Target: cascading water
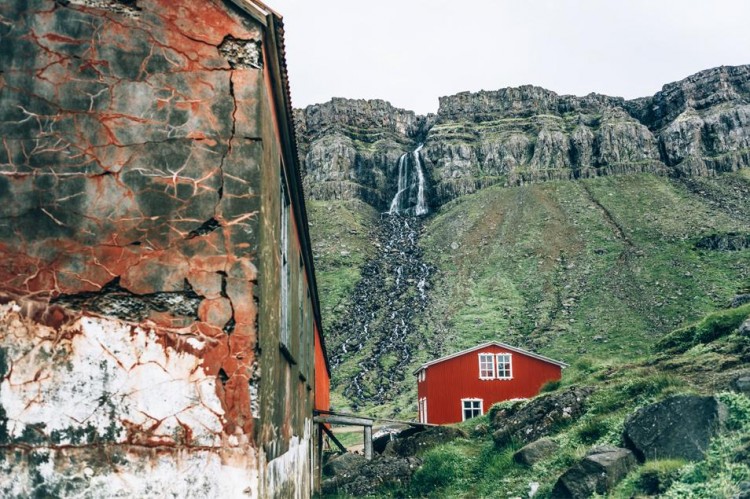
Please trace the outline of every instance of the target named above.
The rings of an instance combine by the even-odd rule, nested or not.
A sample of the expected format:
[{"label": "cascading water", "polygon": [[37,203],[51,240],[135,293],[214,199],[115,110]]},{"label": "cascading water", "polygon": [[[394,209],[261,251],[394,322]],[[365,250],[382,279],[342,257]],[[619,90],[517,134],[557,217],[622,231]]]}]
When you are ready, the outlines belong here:
[{"label": "cascading water", "polygon": [[[411,215],[421,216],[428,213],[428,209],[425,196],[425,178],[420,153],[424,144],[420,144],[415,150],[410,153],[405,153],[398,159],[398,174],[397,191],[390,205],[389,214],[401,213]],[[413,162],[414,168],[410,170],[410,162]]]},{"label": "cascading water", "polygon": [[426,182],[420,153],[422,144],[413,151],[402,155],[397,162],[398,172],[397,190],[391,202],[388,212],[382,215],[375,245],[379,249],[374,259],[367,262],[361,270],[361,279],[353,291],[350,312],[330,328],[335,341],[330,360],[335,374],[339,369],[350,374],[343,379],[334,378],[335,385],[343,385],[344,394],[353,402],[353,407],[395,400],[400,382],[405,379],[415,351],[424,347],[424,339],[420,333],[418,323],[425,314],[429,301],[430,280],[434,268],[422,260],[422,252],[419,241],[424,222],[423,216],[429,212],[426,200]]}]

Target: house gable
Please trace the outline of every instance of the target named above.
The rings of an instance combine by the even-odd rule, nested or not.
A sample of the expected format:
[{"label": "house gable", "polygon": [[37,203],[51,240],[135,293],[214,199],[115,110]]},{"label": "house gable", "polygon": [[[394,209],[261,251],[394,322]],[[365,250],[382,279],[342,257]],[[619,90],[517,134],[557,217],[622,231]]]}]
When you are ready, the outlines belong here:
[{"label": "house gable", "polygon": [[416,377],[421,371],[425,370],[430,366],[450,360],[455,358],[474,353],[478,353],[487,348],[492,346],[501,348],[517,354],[524,355],[531,358],[556,365],[562,368],[568,367],[568,364],[516,347],[500,342],[490,341],[434,360],[428,362],[422,365],[413,372]]}]

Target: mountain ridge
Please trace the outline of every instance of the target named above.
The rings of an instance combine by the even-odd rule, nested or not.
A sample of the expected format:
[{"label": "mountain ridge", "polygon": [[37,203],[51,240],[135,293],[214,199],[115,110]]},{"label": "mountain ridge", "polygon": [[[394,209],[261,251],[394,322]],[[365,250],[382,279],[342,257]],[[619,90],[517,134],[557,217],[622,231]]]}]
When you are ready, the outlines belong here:
[{"label": "mountain ridge", "polygon": [[562,95],[532,84],[489,91],[467,92],[441,97],[437,114],[420,115],[394,106],[384,100],[350,100],[341,98],[295,110],[302,163],[305,167],[307,195],[313,199],[361,199],[382,211],[393,189],[394,168],[399,156],[424,142],[423,156],[431,195],[430,203],[435,206],[493,184],[514,185],[538,181],[588,178],[612,174],[651,173],[662,175],[709,175],[750,166],[750,65],[713,67],[664,86],[655,95],[630,100],[593,93],[584,96]]}]

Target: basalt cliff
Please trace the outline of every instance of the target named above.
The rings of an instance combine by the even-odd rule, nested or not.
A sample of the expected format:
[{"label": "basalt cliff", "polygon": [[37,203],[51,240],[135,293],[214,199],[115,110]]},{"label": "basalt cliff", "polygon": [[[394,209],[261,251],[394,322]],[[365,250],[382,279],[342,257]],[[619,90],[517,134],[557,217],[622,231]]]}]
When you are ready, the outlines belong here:
[{"label": "basalt cliff", "polygon": [[587,178],[613,174],[649,172],[669,176],[702,175],[735,170],[750,165],[750,66],[712,68],[666,86],[654,96],[631,100],[592,93],[583,97],[563,95],[532,85],[494,91],[466,92],[441,98],[437,115],[420,116],[378,100],[355,100],[337,99],[297,111],[296,116],[301,153],[306,170],[307,195],[314,199],[361,199],[378,209],[385,209],[396,191],[398,157],[424,143],[422,153],[427,179],[430,205],[438,206],[456,197],[493,184],[516,185],[537,181]]}]

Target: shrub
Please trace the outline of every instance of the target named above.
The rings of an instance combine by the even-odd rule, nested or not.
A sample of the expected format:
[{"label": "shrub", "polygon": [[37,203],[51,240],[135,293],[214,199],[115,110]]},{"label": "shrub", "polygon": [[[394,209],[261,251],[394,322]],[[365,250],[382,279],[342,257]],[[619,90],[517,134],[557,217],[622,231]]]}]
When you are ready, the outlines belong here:
[{"label": "shrub", "polygon": [[658,341],[656,345],[659,350],[670,352],[681,353],[700,343],[709,343],[717,339],[730,334],[741,325],[744,320],[750,315],[750,304],[746,304],[736,308],[719,311],[708,315],[696,323],[687,326],[673,331]]},{"label": "shrub", "polygon": [[528,402],[527,400],[514,399],[510,400],[503,401],[493,404],[487,412],[487,420],[491,423],[494,419],[496,414],[500,411],[506,409],[510,409],[514,413],[518,409],[519,409]]},{"label": "shrub", "polygon": [[542,393],[546,393],[555,391],[559,389],[561,385],[561,380],[552,380],[552,381],[545,382],[540,389],[541,394]]},{"label": "shrub", "polygon": [[573,367],[578,370],[584,373],[590,373],[596,370],[596,366],[594,360],[589,357],[580,357],[575,363],[574,361]]},{"label": "shrub", "polygon": [[623,386],[624,390],[624,394],[627,399],[634,399],[639,398],[645,401],[663,392],[670,387],[676,387],[683,386],[684,382],[679,377],[669,374],[663,373],[659,373],[651,376],[639,377],[630,381]]},{"label": "shrub", "polygon": [[422,495],[428,494],[435,489],[447,486],[465,477],[469,467],[469,459],[456,448],[449,444],[436,447],[428,451],[424,454],[422,466],[415,472],[412,482],[412,486],[416,493]]},{"label": "shrub", "polygon": [[609,423],[604,417],[593,417],[582,422],[577,428],[576,432],[580,441],[585,444],[591,444],[595,443],[607,434],[609,430]]},{"label": "shrub", "polygon": [[677,459],[665,459],[661,460],[650,461],[644,464],[640,471],[635,485],[638,491],[651,495],[663,494],[679,476],[679,470],[687,463],[683,460]]}]

